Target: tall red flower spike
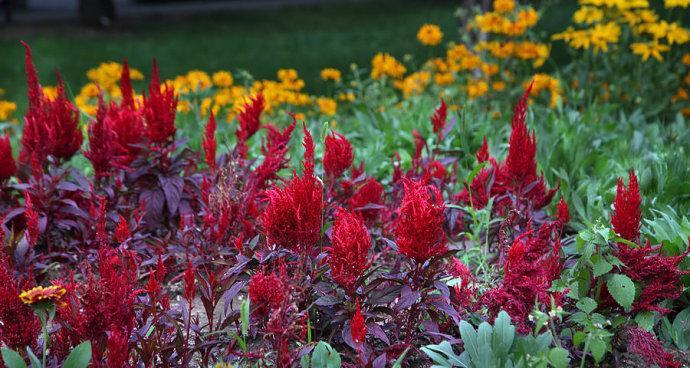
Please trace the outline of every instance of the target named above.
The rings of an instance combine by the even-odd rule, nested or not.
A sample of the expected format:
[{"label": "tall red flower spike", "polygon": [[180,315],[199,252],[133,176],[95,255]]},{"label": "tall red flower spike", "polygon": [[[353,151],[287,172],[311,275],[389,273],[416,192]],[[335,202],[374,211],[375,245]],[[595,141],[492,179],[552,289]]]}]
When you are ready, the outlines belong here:
[{"label": "tall red flower spike", "polygon": [[151,144],[166,144],[171,142],[174,138],[176,130],[175,125],[175,117],[178,100],[175,94],[174,88],[166,84],[161,87],[157,63],[154,59],[152,75],[148,90],[149,96],[144,95],[144,114],[146,134]]},{"label": "tall red flower spike", "polygon": [[444,128],[445,128],[447,120],[447,106],[444,100],[442,98],[439,107],[435,111],[431,118],[431,121],[433,128],[434,133],[436,134],[439,142],[441,140]]},{"label": "tall red flower spike", "polygon": [[351,197],[349,201],[349,205],[350,209],[360,214],[369,225],[377,221],[380,215],[380,208],[371,208],[373,206],[382,206],[384,190],[382,185],[374,178],[369,178],[356,191]]},{"label": "tall red flower spike", "polygon": [[257,316],[262,317],[269,313],[272,310],[280,307],[286,297],[285,290],[280,277],[273,273],[268,273],[261,271],[252,275],[249,281],[249,296],[252,306],[256,306],[255,312]]},{"label": "tall red flower spike", "polygon": [[369,267],[368,253],[371,247],[371,238],[368,231],[360,217],[353,213],[340,208],[336,214],[335,220],[331,235],[331,240],[332,244],[331,248],[330,263],[331,273],[334,280],[345,289],[351,292],[357,281]]},{"label": "tall red flower spike", "polygon": [[611,220],[615,232],[625,239],[634,242],[638,241],[639,235],[639,229],[641,217],[641,205],[642,201],[636,176],[632,169],[629,173],[629,181],[627,189],[621,178],[618,179],[617,194],[614,203],[614,211]]},{"label": "tall red flower spike", "polygon": [[367,330],[364,318],[361,312],[359,301],[356,301],[356,307],[355,312],[350,322],[350,329],[352,340],[357,344],[365,342],[366,338]]},{"label": "tall red flower spike", "polygon": [[330,135],[327,135],[325,139],[325,146],[323,163],[326,175],[331,178],[338,178],[352,165],[354,158],[353,149],[350,143],[343,135],[334,132]]},{"label": "tall red flower spike", "polygon": [[121,106],[132,110],[136,109],[134,99],[134,93],[131,82],[130,71],[128,61],[125,59],[123,62],[121,75],[120,82],[120,88],[122,97]]},{"label": "tall red flower spike", "polygon": [[308,130],[305,123],[303,123],[303,130],[304,134],[303,145],[305,148],[305,152],[303,162],[304,172],[304,176],[313,176],[314,174],[315,160],[314,155],[315,145],[312,136]]},{"label": "tall red flower spike", "polygon": [[184,290],[183,295],[186,300],[191,303],[194,298],[195,294],[195,274],[194,267],[188,259],[187,266],[184,272]]},{"label": "tall red flower spike", "polygon": [[211,112],[208,122],[206,125],[205,132],[202,143],[203,148],[206,162],[212,174],[216,172],[216,141],[215,137],[216,125],[216,121],[213,112]]},{"label": "tall red flower spike", "polygon": [[446,235],[443,228],[445,219],[444,214],[445,206],[442,195],[437,188],[413,181],[404,182],[405,194],[399,209],[399,216],[395,224],[395,240],[399,248],[400,253],[421,263],[432,257],[443,254],[446,250]]},{"label": "tall red flower spike", "polygon": [[84,156],[91,162],[94,169],[96,178],[100,178],[109,176],[116,160],[118,149],[116,146],[117,142],[111,128],[106,122],[107,108],[103,100],[102,96],[99,96],[99,101],[96,119],[91,121],[88,127],[89,146],[89,150],[84,152]]},{"label": "tall red flower spike", "polygon": [[558,222],[562,225],[563,225],[567,224],[570,220],[570,213],[569,208],[566,202],[565,202],[564,198],[561,198],[561,199],[557,205],[557,216]]},{"label": "tall red flower spike", "polygon": [[127,220],[121,215],[119,215],[119,219],[118,224],[116,228],[115,234],[115,238],[119,243],[123,243],[128,240],[131,236],[131,232]]},{"label": "tall red flower spike", "polygon": [[25,193],[25,210],[24,214],[26,221],[26,226],[25,235],[28,242],[30,246],[35,246],[37,243],[40,236],[39,219],[39,214],[35,209],[31,197],[28,193]]},{"label": "tall red flower spike", "polygon": [[5,134],[4,139],[0,137],[0,182],[4,181],[15,175],[17,170],[16,166],[15,161],[12,155],[12,148],[9,136],[6,131]]},{"label": "tall red flower spike", "polygon": [[486,137],[485,138],[484,136],[483,141],[481,148],[476,152],[476,159],[478,163],[481,163],[486,161],[490,159],[490,154],[488,145]]},{"label": "tall red flower spike", "polygon": [[527,99],[532,87],[531,83],[529,87],[525,92],[519,103],[515,106],[512,124],[512,130],[509,143],[509,150],[505,162],[505,169],[513,186],[517,188],[523,188],[536,180],[536,136],[533,132],[531,135],[525,123],[527,104]]},{"label": "tall red flower spike", "polygon": [[239,141],[244,142],[246,141],[257,132],[261,124],[260,117],[265,108],[265,99],[263,94],[259,94],[249,99],[251,100],[245,103],[242,110],[238,116],[238,120],[239,126],[235,133]]}]

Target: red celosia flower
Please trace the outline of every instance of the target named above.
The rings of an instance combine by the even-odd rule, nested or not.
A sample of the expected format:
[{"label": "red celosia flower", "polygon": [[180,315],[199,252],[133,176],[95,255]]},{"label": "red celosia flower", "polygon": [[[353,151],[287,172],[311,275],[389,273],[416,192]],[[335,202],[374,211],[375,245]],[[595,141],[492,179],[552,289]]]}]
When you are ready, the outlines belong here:
[{"label": "red celosia flower", "polygon": [[352,339],[356,344],[363,343],[366,339],[367,330],[364,318],[361,312],[360,305],[357,300],[355,312],[350,322],[350,330]]},{"label": "red celosia flower", "polygon": [[130,71],[127,59],[125,59],[123,62],[120,81],[120,88],[122,97],[121,106],[132,110],[136,110],[134,99],[134,93],[131,82]]},{"label": "red celosia flower", "polygon": [[118,326],[112,326],[107,341],[107,360],[106,364],[107,368],[125,368],[130,367],[129,360],[129,338],[128,333],[122,332]]},{"label": "red celosia flower", "polygon": [[195,273],[194,268],[189,260],[187,262],[187,266],[184,272],[184,290],[183,295],[186,300],[191,303],[194,298],[195,292]]},{"label": "red celosia flower", "polygon": [[675,360],[674,355],[664,350],[664,349],[660,341],[651,333],[638,327],[631,327],[625,329],[628,341],[628,351],[639,356],[644,359],[647,364],[654,365],[664,368],[680,368],[681,364]]},{"label": "red celosia flower", "polygon": [[4,139],[0,138],[0,182],[7,180],[15,174],[17,170],[16,166],[15,161],[12,155],[12,149],[9,137],[6,131]]},{"label": "red celosia flower", "polygon": [[106,121],[107,109],[103,101],[102,96],[99,96],[99,104],[96,119],[91,121],[88,127],[89,146],[89,150],[84,152],[84,156],[91,161],[97,179],[109,176],[113,167],[117,165],[118,158],[116,157],[119,153],[119,148],[115,139],[115,135]]},{"label": "red celosia flower", "polygon": [[303,250],[316,244],[320,238],[321,220],[323,205],[321,183],[313,176],[314,170],[314,145],[310,134],[304,126],[305,135],[304,144],[306,150],[303,162],[304,170],[303,176],[299,177],[295,174],[284,188],[276,188],[266,192],[268,203],[262,216],[262,224],[269,244],[276,244],[294,251]]},{"label": "red celosia flower", "polygon": [[30,307],[22,302],[19,297],[19,290],[23,287],[27,287],[30,285],[17,285],[11,268],[6,257],[0,253],[0,345],[5,345],[20,352],[28,346],[35,347],[37,337],[39,333],[41,326],[40,322]]},{"label": "red celosia flower", "polygon": [[485,138],[484,136],[483,141],[481,148],[476,152],[476,158],[478,163],[481,163],[486,161],[490,159],[490,154],[488,145],[486,137]]},{"label": "red celosia flower", "polygon": [[37,243],[40,236],[39,219],[39,214],[35,209],[30,196],[28,192],[25,195],[25,212],[26,226],[25,235],[28,242],[30,246],[35,246]]},{"label": "red celosia flower", "polygon": [[176,131],[175,124],[175,117],[178,100],[173,87],[166,84],[161,87],[158,69],[156,61],[154,59],[153,64],[152,78],[149,85],[149,95],[144,95],[144,113],[146,134],[150,142],[154,144],[162,144],[169,143],[174,137]]},{"label": "red celosia flower", "polygon": [[246,141],[257,132],[260,126],[260,117],[265,107],[265,100],[263,94],[259,94],[249,100],[251,101],[244,104],[243,108],[238,117],[239,126],[235,133],[238,139],[238,142],[244,142]]},{"label": "red celosia flower", "polygon": [[136,146],[143,142],[143,138],[141,132],[144,131],[144,120],[141,111],[111,104],[107,111],[105,118],[106,124],[112,132],[117,144],[114,145],[117,156],[115,166],[126,167],[135,159],[141,150],[141,147]]},{"label": "red celosia flower", "polygon": [[52,100],[43,95],[36,71],[32,61],[31,51],[28,45],[22,42],[26,50],[26,70],[28,87],[29,107],[25,117],[25,126],[21,141],[22,149],[20,156],[20,162],[31,162],[37,166],[41,166],[47,155],[51,155],[60,160],[69,160],[80,148],[83,138],[79,125],[79,112],[68,99],[64,87],[63,82],[58,72],[57,98]]},{"label": "red celosia flower", "polygon": [[106,198],[100,195],[98,198],[99,205],[97,214],[96,235],[96,242],[100,248],[108,245],[108,235],[106,225],[107,225],[106,214]]},{"label": "red celosia flower", "polygon": [[460,279],[460,283],[456,284],[454,288],[457,299],[457,304],[464,309],[473,309],[477,291],[476,280],[468,267],[457,258],[453,258],[453,266],[450,271],[453,276]]},{"label": "red celosia flower", "polygon": [[528,317],[533,309],[536,301],[540,304],[550,306],[552,296],[556,301],[560,300],[560,296],[549,292],[553,281],[560,276],[561,264],[559,257],[560,244],[557,238],[553,240],[555,224],[545,224],[537,232],[530,230],[515,239],[507,254],[504,270],[504,278],[502,284],[486,292],[482,297],[492,317],[496,316],[500,310],[504,310],[509,314],[522,334],[530,331]]},{"label": "red celosia flower", "polygon": [[288,144],[297,122],[293,120],[292,124],[283,130],[282,132],[272,125],[266,125],[267,135],[266,142],[262,145],[261,150],[264,157],[263,161],[252,173],[250,178],[251,186],[254,191],[259,192],[266,188],[268,182],[278,178],[277,172],[288,167],[289,161],[287,157],[288,148]]},{"label": "red celosia flower", "polygon": [[205,129],[205,134],[203,138],[202,146],[204,150],[205,158],[207,164],[212,174],[215,173],[216,167],[216,142],[215,138],[216,124],[216,120],[212,111]]},{"label": "red celosia flower", "polygon": [[354,159],[352,146],[348,140],[342,135],[338,133],[332,133],[331,135],[327,135],[325,139],[325,146],[323,163],[326,175],[331,178],[339,178],[352,164]]},{"label": "red celosia flower", "polygon": [[249,296],[251,305],[255,307],[255,314],[262,317],[275,308],[279,308],[286,296],[284,287],[280,277],[272,273],[267,274],[263,271],[254,274],[250,279],[249,284]]},{"label": "red celosia flower", "polygon": [[371,247],[371,238],[360,217],[353,213],[342,209],[339,209],[336,215],[331,235],[332,242],[330,260],[331,273],[334,280],[349,292],[351,292],[358,279],[362,276],[369,266],[368,257],[368,253]]},{"label": "red celosia flower", "polygon": [[349,200],[350,209],[359,213],[360,213],[367,223],[371,224],[377,220],[380,214],[380,209],[375,207],[383,206],[383,186],[374,178],[368,178],[361,187],[359,187]]},{"label": "red celosia flower", "polygon": [[413,134],[415,150],[412,160],[413,169],[416,169],[421,163],[421,159],[423,148],[425,147],[426,143],[424,139],[421,135],[417,130],[413,130]]},{"label": "red celosia flower", "polygon": [[446,236],[443,228],[445,207],[442,195],[437,188],[412,181],[404,182],[405,194],[399,209],[399,216],[395,225],[395,240],[402,254],[421,263],[434,256],[440,255],[446,251]]},{"label": "red celosia flower", "polygon": [[128,222],[122,215],[119,215],[119,219],[118,224],[116,228],[115,234],[115,238],[119,243],[123,243],[131,237],[131,233]]},{"label": "red celosia flower", "polygon": [[534,132],[531,135],[525,123],[527,104],[527,100],[531,88],[531,84],[515,108],[512,125],[508,154],[505,161],[505,167],[506,173],[514,186],[523,188],[536,180],[536,136]]},{"label": "red celosia flower", "polygon": [[447,119],[447,106],[444,100],[442,98],[441,103],[432,116],[431,120],[434,132],[437,136],[440,143]]},{"label": "red celosia flower", "polygon": [[634,242],[638,241],[639,235],[639,228],[641,217],[641,204],[642,200],[639,189],[637,179],[632,169],[629,174],[629,182],[627,190],[621,178],[618,179],[617,194],[614,203],[614,212],[611,218],[611,223],[616,233],[625,239]]},{"label": "red celosia flower", "polygon": [[561,199],[557,205],[557,216],[558,222],[562,225],[563,225],[567,224],[570,220],[570,215],[569,208],[567,204],[564,200],[564,198],[561,198]]}]

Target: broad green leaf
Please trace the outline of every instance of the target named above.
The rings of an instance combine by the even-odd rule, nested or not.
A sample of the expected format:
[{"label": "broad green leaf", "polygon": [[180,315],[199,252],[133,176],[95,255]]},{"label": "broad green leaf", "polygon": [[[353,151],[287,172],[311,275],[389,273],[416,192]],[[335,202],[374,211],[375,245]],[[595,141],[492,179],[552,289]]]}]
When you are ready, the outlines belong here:
[{"label": "broad green leaf", "polygon": [[595,263],[594,261],[593,270],[594,277],[598,277],[603,275],[611,271],[613,267],[611,264],[604,259],[600,257]]},{"label": "broad green leaf", "polygon": [[614,274],[607,280],[607,287],[609,292],[616,302],[627,310],[630,309],[634,300],[635,292],[635,286],[631,279],[628,276],[620,274]]},{"label": "broad green leaf", "polygon": [[589,314],[597,308],[597,304],[595,300],[591,298],[587,297],[582,297],[576,304],[577,308],[584,312],[585,313]]},{"label": "broad green leaf", "polygon": [[339,368],[341,365],[341,359],[339,353],[332,348],[328,343],[321,341],[316,345],[312,354],[312,368]]},{"label": "broad green leaf", "polygon": [[25,362],[18,352],[8,348],[2,348],[0,349],[2,357],[4,363],[7,368],[28,368]]},{"label": "broad green leaf", "polygon": [[566,349],[559,347],[555,347],[550,350],[548,354],[548,358],[550,363],[556,368],[567,368],[570,362],[569,353]]},{"label": "broad green leaf", "polygon": [[675,333],[675,342],[678,347],[683,350],[687,350],[690,346],[690,307],[686,308],[676,315],[672,325],[673,329]]},{"label": "broad green leaf", "polygon": [[74,348],[67,358],[64,363],[63,368],[87,368],[89,363],[91,359],[92,352],[91,341],[85,341],[80,344]]},{"label": "broad green leaf", "polygon": [[600,339],[592,339],[590,342],[589,348],[596,362],[601,362],[606,352],[607,348],[607,343],[604,341]]},{"label": "broad green leaf", "polygon": [[648,331],[651,331],[654,325],[654,312],[650,311],[644,311],[646,312],[641,312],[636,315],[635,317],[635,321],[638,325],[639,327]]}]

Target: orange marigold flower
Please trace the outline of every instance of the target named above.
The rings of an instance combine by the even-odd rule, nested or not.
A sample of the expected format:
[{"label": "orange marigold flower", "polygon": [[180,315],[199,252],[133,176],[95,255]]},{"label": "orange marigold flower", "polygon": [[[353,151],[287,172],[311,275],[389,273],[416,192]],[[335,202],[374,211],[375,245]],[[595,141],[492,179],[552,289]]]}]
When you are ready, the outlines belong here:
[{"label": "orange marigold flower", "polygon": [[56,285],[45,287],[39,286],[22,292],[19,297],[24,304],[30,305],[34,305],[43,302],[57,302],[65,295],[66,291],[64,287]]}]

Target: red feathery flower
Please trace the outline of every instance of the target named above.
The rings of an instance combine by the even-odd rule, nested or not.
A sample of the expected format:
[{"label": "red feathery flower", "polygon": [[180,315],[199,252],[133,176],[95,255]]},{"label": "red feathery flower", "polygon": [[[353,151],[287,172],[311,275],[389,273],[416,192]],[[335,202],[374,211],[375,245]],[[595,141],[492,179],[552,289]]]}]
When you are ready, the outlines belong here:
[{"label": "red feathery flower", "polygon": [[369,267],[368,257],[368,253],[371,247],[371,238],[368,231],[360,217],[353,213],[340,208],[336,214],[331,236],[332,242],[330,260],[331,273],[334,280],[344,288],[350,292],[357,281]]},{"label": "red feathery flower", "polygon": [[625,330],[628,340],[628,351],[641,357],[648,364],[658,366],[664,368],[680,368],[681,364],[676,361],[674,355],[664,350],[664,349],[660,341],[651,333],[638,327],[632,327]]},{"label": "red feathery flower", "polygon": [[444,100],[441,98],[441,103],[432,116],[431,121],[433,128],[434,133],[437,135],[439,142],[441,140],[442,136],[447,120],[447,106]]},{"label": "red feathery flower", "polygon": [[12,147],[10,141],[9,136],[6,131],[4,139],[0,138],[0,182],[4,181],[15,175],[17,170],[16,166],[15,161],[12,155]]},{"label": "red feathery flower", "polygon": [[421,263],[434,256],[440,255],[446,251],[446,237],[443,226],[445,220],[444,215],[445,206],[442,195],[437,188],[413,181],[404,181],[405,194],[399,209],[399,216],[395,224],[395,240],[402,254]]},{"label": "red feathery flower", "polygon": [[89,146],[89,150],[84,152],[84,156],[90,160],[94,169],[96,178],[100,178],[109,176],[113,167],[117,165],[117,160],[116,156],[119,150],[117,146],[117,142],[111,128],[106,121],[107,109],[103,101],[102,96],[99,96],[99,104],[96,119],[91,121],[88,127]]},{"label": "red feathery flower", "polygon": [[266,188],[268,182],[278,178],[277,172],[288,167],[289,161],[287,157],[288,148],[288,144],[292,134],[296,126],[296,122],[293,120],[292,124],[283,130],[282,132],[272,125],[266,125],[267,135],[266,142],[262,145],[261,150],[265,160],[251,173],[251,180],[254,190],[261,191]]},{"label": "red feathery flower", "polygon": [[636,176],[632,169],[629,174],[629,181],[627,190],[621,178],[618,179],[617,194],[614,203],[614,212],[611,218],[611,223],[616,233],[625,239],[634,242],[638,241],[639,235],[639,229],[641,217],[641,205],[642,201]]},{"label": "red feathery flower", "polygon": [[134,93],[131,82],[130,71],[128,61],[125,59],[123,62],[120,81],[120,88],[122,97],[121,106],[132,110],[136,110],[134,99]]},{"label": "red feathery flower", "polygon": [[261,317],[264,316],[273,309],[280,307],[286,297],[285,290],[280,277],[273,273],[266,274],[264,271],[253,274],[250,279],[248,288],[250,301],[252,306],[255,306],[255,314]]},{"label": "red feathery flower", "polygon": [[0,343],[18,351],[24,349],[28,346],[35,346],[37,337],[39,333],[41,326],[40,322],[30,307],[22,302],[19,297],[20,290],[25,287],[30,287],[30,285],[18,285],[13,275],[13,270],[11,269],[7,259],[4,255],[0,254],[0,322]]},{"label": "red feathery flower", "polygon": [[68,98],[65,90],[63,81],[59,73],[57,75],[58,79],[57,90],[58,95],[55,101],[50,101],[48,104],[50,112],[50,116],[53,120],[54,126],[52,130],[56,133],[54,142],[52,155],[57,158],[67,161],[80,149],[83,141],[83,135],[79,127],[79,113],[77,109]]},{"label": "red feathery flower", "polygon": [[557,216],[558,222],[562,225],[563,225],[567,224],[570,220],[570,213],[569,208],[567,204],[564,200],[564,198],[561,198],[561,199],[557,205]]},{"label": "red feathery flower", "polygon": [[108,239],[106,213],[106,198],[103,196],[98,196],[99,207],[97,213],[96,236],[96,242],[100,248],[108,245]]},{"label": "red feathery flower", "polygon": [[[374,178],[368,178],[361,187],[359,187],[349,200],[350,209],[359,213],[360,213],[367,223],[370,224],[376,221],[380,214],[380,209],[375,206],[383,206],[383,186]],[[375,208],[366,208],[372,206]]]},{"label": "red feathery flower", "polygon": [[144,131],[144,120],[141,110],[137,110],[124,106],[118,106],[111,102],[105,117],[106,124],[112,132],[116,141],[114,145],[117,155],[117,166],[121,166],[126,167],[135,159],[141,150],[137,145],[141,144],[143,140],[141,132]]},{"label": "red feathery flower", "polygon": [[316,245],[320,238],[321,220],[323,205],[321,183],[313,176],[314,170],[314,146],[312,138],[304,126],[305,133],[304,144],[306,150],[303,165],[305,169],[303,176],[299,177],[295,174],[285,187],[266,191],[268,203],[262,216],[262,222],[268,244],[276,244],[294,251],[301,250]]},{"label": "red feathery flower", "polygon": [[354,158],[353,149],[350,143],[343,135],[334,132],[330,135],[327,135],[325,139],[325,146],[323,163],[326,175],[331,178],[338,178],[352,165]]},{"label": "red feathery flower", "polygon": [[40,231],[38,219],[39,215],[35,209],[30,196],[28,192],[25,195],[25,211],[24,213],[26,221],[26,226],[25,235],[28,242],[30,246],[35,246],[37,243],[40,236]]},{"label": "red feathery flower", "polygon": [[132,366],[129,363],[129,334],[121,331],[121,329],[117,326],[112,326],[107,339],[107,360],[106,364],[107,368],[127,368]]},{"label": "red feathery flower", "polygon": [[168,143],[174,138],[176,130],[175,125],[175,117],[178,100],[173,87],[165,84],[162,88],[160,84],[158,68],[156,61],[154,59],[153,64],[152,78],[149,85],[149,96],[144,95],[144,113],[146,134],[150,142],[154,144],[163,144]]},{"label": "red feathery flower", "polygon": [[533,132],[531,135],[525,123],[527,104],[527,99],[531,89],[531,84],[515,108],[512,125],[508,154],[505,161],[505,169],[511,183],[516,188],[523,188],[536,180],[536,136]]},{"label": "red feathery flower", "polygon": [[481,163],[486,161],[490,159],[490,154],[488,145],[486,137],[485,138],[484,136],[483,141],[481,148],[476,152],[476,158],[478,163]]},{"label": "red feathery flower", "polygon": [[359,301],[356,301],[356,307],[355,312],[350,322],[350,330],[352,339],[356,344],[363,343],[366,339],[367,330],[364,318],[361,312]]},{"label": "red feathery flower", "polygon": [[460,279],[460,283],[455,285],[454,289],[457,299],[457,304],[464,309],[468,309],[473,307],[475,303],[477,290],[476,281],[470,270],[463,262],[456,258],[453,258],[453,268],[451,268],[450,273],[455,277]]},{"label": "red feathery flower", "polygon": [[212,174],[215,173],[216,167],[216,142],[215,138],[216,124],[216,120],[212,111],[205,129],[205,134],[203,138],[202,146],[204,150],[205,158],[207,164]]},{"label": "red feathery flower", "polygon": [[239,143],[246,141],[257,132],[260,126],[260,117],[265,108],[265,100],[263,94],[259,94],[249,100],[251,101],[244,104],[243,108],[238,117],[239,126],[235,133]]},{"label": "red feathery flower", "polygon": [[117,242],[122,243],[128,240],[131,236],[131,232],[127,220],[121,215],[119,215],[119,219],[118,224],[116,228],[115,235]]},{"label": "red feathery flower", "polygon": [[184,272],[184,290],[183,295],[186,300],[191,303],[194,298],[195,292],[195,274],[194,267],[188,259],[187,266]]}]

